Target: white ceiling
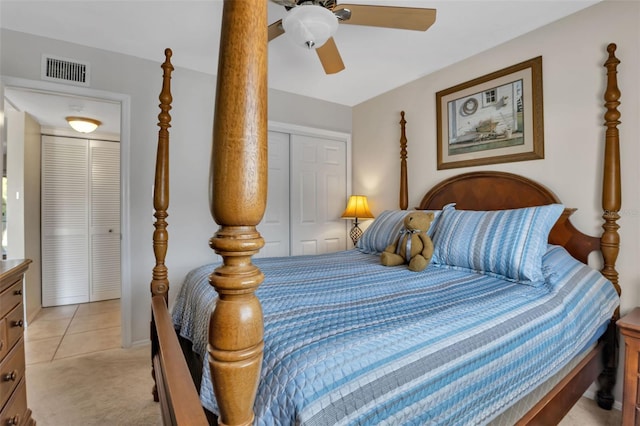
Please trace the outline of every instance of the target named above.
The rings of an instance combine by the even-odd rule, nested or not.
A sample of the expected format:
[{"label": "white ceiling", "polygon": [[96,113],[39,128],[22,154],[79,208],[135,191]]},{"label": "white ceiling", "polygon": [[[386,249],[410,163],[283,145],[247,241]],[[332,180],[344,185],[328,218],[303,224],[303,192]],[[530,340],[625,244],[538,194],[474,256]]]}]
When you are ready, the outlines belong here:
[{"label": "white ceiling", "polygon": [[26,112],[35,117],[42,127],[57,128],[69,128],[65,116],[82,116],[97,119],[102,122],[98,132],[116,135],[120,135],[120,103],[110,102],[74,96],[64,96],[43,92],[14,88],[5,88],[5,110],[13,109]]},{"label": "white ceiling", "polygon": [[[345,71],[332,75],[325,75],[316,54],[294,45],[283,35],[269,43],[269,87],[348,106],[353,106],[388,91],[592,5],[601,0],[504,0],[498,1],[470,0],[346,0],[343,3],[430,8],[437,9],[436,22],[428,31],[420,32],[348,25],[340,25],[335,39],[346,67]],[[216,75],[222,0],[124,1],[106,1],[100,0],[66,1],[0,0],[0,27],[135,56],[159,62],[163,60],[164,47],[172,48],[174,65]],[[287,11],[281,6],[268,1],[269,24],[283,17]]]}]

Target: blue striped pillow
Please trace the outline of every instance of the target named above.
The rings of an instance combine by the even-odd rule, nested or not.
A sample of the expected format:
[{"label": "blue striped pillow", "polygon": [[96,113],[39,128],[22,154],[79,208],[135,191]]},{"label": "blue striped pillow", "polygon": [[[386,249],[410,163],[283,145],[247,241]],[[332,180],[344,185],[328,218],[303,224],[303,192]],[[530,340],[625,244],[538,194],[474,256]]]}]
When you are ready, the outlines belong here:
[{"label": "blue striped pillow", "polygon": [[490,211],[468,211],[456,210],[452,207],[445,207],[433,238],[434,248],[433,263],[440,266],[469,270],[523,284],[538,285],[546,281],[542,268],[542,258],[547,249],[549,232],[565,208],[560,203],[543,206],[508,210]]},{"label": "blue striped pillow", "polygon": [[[412,211],[404,210],[385,210],[375,218],[374,222],[366,229],[361,237],[357,242],[356,246],[361,252],[371,254],[379,254],[383,252],[385,248],[395,240],[403,226],[403,221],[406,215]],[[428,232],[428,236],[432,236],[436,221],[442,211],[434,211],[434,219]]]}]

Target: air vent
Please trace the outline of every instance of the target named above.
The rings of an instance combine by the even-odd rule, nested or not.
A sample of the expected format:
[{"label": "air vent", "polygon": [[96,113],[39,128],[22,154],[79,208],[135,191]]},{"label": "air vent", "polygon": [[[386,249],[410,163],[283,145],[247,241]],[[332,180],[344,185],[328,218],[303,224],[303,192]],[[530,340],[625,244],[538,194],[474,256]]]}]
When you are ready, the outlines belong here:
[{"label": "air vent", "polygon": [[90,63],[66,58],[57,57],[50,55],[42,55],[42,67],[41,78],[45,80],[88,87],[90,82]]}]

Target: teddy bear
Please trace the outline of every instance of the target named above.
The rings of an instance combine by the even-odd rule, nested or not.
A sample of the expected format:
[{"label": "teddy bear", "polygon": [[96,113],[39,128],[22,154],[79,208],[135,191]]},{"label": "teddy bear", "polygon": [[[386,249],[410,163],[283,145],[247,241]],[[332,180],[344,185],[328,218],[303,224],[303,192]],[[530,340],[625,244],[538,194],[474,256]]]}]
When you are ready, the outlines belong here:
[{"label": "teddy bear", "polygon": [[424,270],[430,262],[433,254],[434,248],[431,238],[426,234],[429,228],[434,219],[434,212],[415,211],[407,214],[403,221],[404,225],[395,241],[387,247],[381,255],[381,264],[387,266],[395,266],[407,263],[409,264],[408,269],[412,271],[417,272]]}]

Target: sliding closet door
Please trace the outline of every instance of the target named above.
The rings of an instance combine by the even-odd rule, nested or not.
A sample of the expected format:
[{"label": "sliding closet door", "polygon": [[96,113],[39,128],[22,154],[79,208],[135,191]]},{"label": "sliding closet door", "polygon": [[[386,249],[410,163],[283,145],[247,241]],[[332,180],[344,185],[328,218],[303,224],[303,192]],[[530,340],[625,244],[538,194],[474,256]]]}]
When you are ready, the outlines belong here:
[{"label": "sliding closet door", "polygon": [[265,257],[288,256],[290,252],[289,235],[289,140],[289,134],[280,132],[269,131],[268,136],[268,190],[266,210],[263,219],[257,228],[265,241],[265,245],[256,257]]},{"label": "sliding closet door", "polygon": [[120,256],[120,148],[119,142],[99,141],[90,142],[89,162],[90,176],[90,227],[89,231],[90,239],[90,275],[89,298],[90,302],[103,300],[120,298],[121,289]]},{"label": "sliding closet door", "polygon": [[300,135],[291,135],[291,255],[319,254],[347,249],[346,241],[345,220],[340,218],[346,204],[346,142]]},{"label": "sliding closet door", "polygon": [[89,285],[88,214],[89,172],[87,167],[89,151],[87,140],[56,137],[42,136],[41,234],[42,242],[42,306],[49,306],[89,302]]}]

